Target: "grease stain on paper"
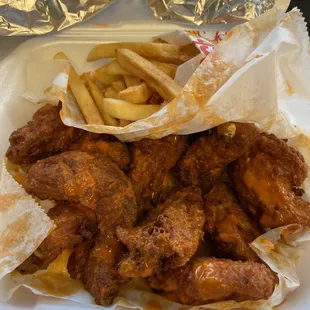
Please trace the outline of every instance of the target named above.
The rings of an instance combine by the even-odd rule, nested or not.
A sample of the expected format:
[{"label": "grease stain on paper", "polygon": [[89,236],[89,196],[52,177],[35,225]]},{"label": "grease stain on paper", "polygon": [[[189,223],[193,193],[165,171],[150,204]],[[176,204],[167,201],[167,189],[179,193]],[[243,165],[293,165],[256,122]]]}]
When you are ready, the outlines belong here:
[{"label": "grease stain on paper", "polygon": [[289,81],[286,81],[285,84],[285,88],[286,92],[290,95],[293,95],[295,92],[291,85],[290,85]]},{"label": "grease stain on paper", "polygon": [[[31,224],[31,215],[28,211],[28,213],[26,213],[15,221],[8,225],[7,226],[4,232],[0,236],[0,238],[2,241],[0,245],[0,258],[8,257],[14,254],[10,252],[14,250],[12,249],[18,248],[21,242],[22,233],[28,230]],[[11,199],[15,199],[13,203],[16,201],[16,197],[11,197]],[[8,207],[11,208],[12,204]],[[12,233],[10,232],[14,232],[14,234]]]},{"label": "grease stain on paper", "polygon": [[79,280],[71,279],[69,274],[67,270],[67,264],[71,251],[69,250],[64,250],[53,263],[51,263],[47,269],[48,270],[37,272],[33,275],[36,280],[40,280],[38,282],[32,283],[29,285],[35,289],[42,290],[46,292],[50,295],[61,297],[72,295],[78,291],[83,289],[83,285]]}]

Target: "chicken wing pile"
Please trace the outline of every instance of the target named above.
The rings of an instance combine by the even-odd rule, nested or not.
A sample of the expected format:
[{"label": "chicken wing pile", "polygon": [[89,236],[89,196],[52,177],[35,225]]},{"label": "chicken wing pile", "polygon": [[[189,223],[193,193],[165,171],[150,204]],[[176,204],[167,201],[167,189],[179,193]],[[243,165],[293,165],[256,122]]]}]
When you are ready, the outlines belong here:
[{"label": "chicken wing pile", "polygon": [[273,135],[261,134],[260,138],[249,152],[242,156],[229,167],[228,172],[240,199],[241,203],[264,228],[274,228],[290,224],[297,223],[304,225],[310,225],[310,204],[301,198],[302,190],[298,188],[303,182],[307,176],[307,167],[302,156],[294,149]]},{"label": "chicken wing pile", "polygon": [[117,228],[117,235],[122,242],[127,246],[130,252],[129,257],[123,260],[119,270],[121,274],[127,277],[148,277],[159,271],[163,271],[173,269],[186,264],[195,253],[198,247],[202,234],[205,218],[200,189],[196,188],[186,187],[173,194],[162,204],[158,205],[156,209],[152,210],[141,225],[128,229],[120,227]]},{"label": "chicken wing pile", "polygon": [[[42,200],[49,199],[56,203],[47,213],[54,222],[56,227],[29,258],[16,269],[23,274],[32,274],[39,270],[46,269],[66,248],[72,251],[66,267],[70,276],[81,281],[86,289],[92,294],[97,304],[106,306],[112,304],[122,287],[134,278],[146,278],[153,290],[171,300],[187,305],[199,305],[211,302],[230,300],[238,301],[268,299],[278,283],[278,277],[255,253],[249,245],[267,229],[294,223],[308,226],[310,222],[310,205],[302,197],[303,192],[299,187],[307,176],[307,169],[303,157],[285,142],[272,135],[260,133],[253,124],[227,123],[206,132],[187,136],[172,135],[156,140],[144,139],[131,143],[122,143],[112,136],[89,133],[63,124],[59,115],[60,107],[47,105],[34,113],[33,120],[14,132],[9,139],[10,145],[6,155],[10,162],[27,166],[27,180],[24,186],[28,193]],[[212,250],[209,256],[201,248],[207,246]],[[174,180],[169,187],[165,186],[168,177]]]}]

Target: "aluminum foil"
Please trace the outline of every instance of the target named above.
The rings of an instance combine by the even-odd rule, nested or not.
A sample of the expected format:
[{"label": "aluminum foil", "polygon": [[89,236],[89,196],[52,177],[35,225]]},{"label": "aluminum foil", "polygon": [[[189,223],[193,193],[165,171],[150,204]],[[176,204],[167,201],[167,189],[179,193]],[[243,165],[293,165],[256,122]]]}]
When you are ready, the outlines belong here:
[{"label": "aluminum foil", "polygon": [[178,22],[185,22],[192,23],[199,26],[209,24],[230,23],[238,21],[245,21],[253,19],[276,6],[281,10],[285,11],[289,7],[290,0],[146,0],[155,17],[162,20],[166,20]]},{"label": "aluminum foil", "polygon": [[61,30],[93,16],[100,11],[108,6],[113,0],[0,0],[0,35],[6,36],[19,35],[38,35]]}]

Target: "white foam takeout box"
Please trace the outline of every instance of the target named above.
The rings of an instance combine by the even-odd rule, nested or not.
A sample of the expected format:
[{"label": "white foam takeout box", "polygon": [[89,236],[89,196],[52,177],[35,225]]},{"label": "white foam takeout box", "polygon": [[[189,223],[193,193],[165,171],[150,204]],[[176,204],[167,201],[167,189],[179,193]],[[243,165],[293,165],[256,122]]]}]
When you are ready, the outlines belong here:
[{"label": "white foam takeout box", "polygon": [[[154,36],[176,29],[182,29],[183,25],[176,25],[155,21],[140,0],[132,0],[113,4],[101,14],[90,21],[81,25],[57,34],[49,35],[30,39],[22,44],[3,60],[0,64],[0,156],[3,157],[8,146],[8,138],[12,131],[21,126],[31,119],[33,113],[39,106],[24,99],[20,96],[25,91],[27,74],[26,69],[28,62],[40,62],[52,58],[57,52],[62,51],[69,57],[78,72],[90,71],[98,67],[100,62],[86,63],[86,57],[92,46],[101,42],[118,41],[145,41]],[[6,310],[19,309],[81,309],[89,308],[67,300],[45,297],[39,297],[24,288],[16,292],[7,305],[0,302],[0,309]],[[310,269],[308,265],[310,260],[310,245],[305,248],[298,264],[298,272],[300,279],[301,287],[288,296],[287,300],[277,309],[298,309],[303,310],[310,309]],[[206,27],[207,30],[229,30],[229,26],[222,25]],[[46,87],[50,85],[52,81],[44,81]]]}]

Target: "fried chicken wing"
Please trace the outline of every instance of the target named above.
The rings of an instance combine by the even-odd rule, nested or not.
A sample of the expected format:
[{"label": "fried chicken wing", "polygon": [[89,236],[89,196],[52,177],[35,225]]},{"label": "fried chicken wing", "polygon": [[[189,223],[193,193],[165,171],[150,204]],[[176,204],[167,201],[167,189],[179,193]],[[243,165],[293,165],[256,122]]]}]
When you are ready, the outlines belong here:
[{"label": "fried chicken wing", "polygon": [[61,254],[64,249],[71,249],[76,245],[82,242],[93,239],[97,232],[97,227],[94,215],[89,212],[83,212],[83,209],[68,205],[69,204],[60,203],[48,211],[48,215],[54,222],[56,226],[55,230],[50,234],[46,238],[35,252],[24,262],[17,268],[20,273],[27,274],[32,274],[38,270],[45,269]]},{"label": "fried chicken wing", "polygon": [[248,261],[244,262],[212,258],[201,258],[194,259],[184,266],[173,271],[154,276],[150,278],[150,284],[152,288],[162,291],[164,295],[169,299],[176,302],[187,305],[202,305],[208,303],[229,300],[241,301],[267,299],[271,296],[278,281],[277,277],[268,267],[263,264]]},{"label": "fried chicken wing", "polygon": [[77,141],[69,146],[67,150],[78,150],[92,154],[103,155],[111,159],[111,161],[117,164],[121,170],[128,170],[130,165],[131,159],[129,151],[125,144],[119,141],[114,141],[110,139],[107,135],[101,135],[87,132],[83,134],[83,136]]},{"label": "fried chicken wing", "polygon": [[[99,230],[99,235],[93,248],[87,246],[79,246],[73,253],[73,257],[69,259],[68,269],[72,277],[77,277],[81,279],[85,287],[94,297],[97,303],[103,305],[109,305],[116,296],[121,287],[128,280],[122,278],[117,271],[119,262],[122,257],[125,249],[116,237],[115,232],[117,226],[130,227],[135,224],[137,211],[135,196],[129,181],[123,172],[108,157],[93,155],[78,151],[70,151],[38,161],[29,169],[26,190],[41,199],[65,200],[80,203],[83,207],[94,209]],[[78,262],[78,258],[82,255],[89,255],[82,262]]]},{"label": "fried chicken wing", "polygon": [[118,267],[121,260],[124,256],[126,252],[126,248],[119,241],[112,233],[108,235],[101,233],[95,245],[91,250],[83,271],[81,277],[83,283],[85,287],[94,297],[97,304],[104,305],[110,305],[118,294],[122,286],[129,282],[130,279],[122,277],[118,271]]},{"label": "fried chicken wing", "polygon": [[188,149],[179,162],[178,166],[179,170],[179,177],[184,185],[197,186],[202,188],[203,193],[207,192],[210,188],[222,174],[226,166],[231,162],[235,160],[247,151],[255,142],[258,138],[259,134],[255,126],[251,124],[241,123],[226,123],[217,127],[217,130],[210,135],[202,136],[192,145]]},{"label": "fried chicken wing", "polygon": [[304,225],[310,225],[310,204],[299,197],[296,188],[302,184],[307,175],[307,168],[303,158],[297,151],[273,135],[261,134],[260,138],[253,148],[246,154],[241,157],[229,167],[228,172],[243,206],[248,209],[264,228],[274,228],[290,224],[296,223]]},{"label": "fried chicken wing", "polygon": [[[96,215],[102,217],[108,217],[109,221],[120,223],[123,222],[133,222],[136,213],[134,199],[130,182],[119,168],[106,157],[101,156],[99,157],[79,151],[69,151],[38,161],[32,165],[28,172],[27,181],[25,187],[27,192],[34,195],[40,199],[62,200],[79,203],[84,206],[92,209],[96,209]],[[121,202],[122,204],[121,208],[113,208],[113,198],[117,199],[122,198]]]},{"label": "fried chicken wing", "polygon": [[260,262],[259,258],[254,251],[250,248],[249,244],[257,238],[261,234],[255,222],[252,221],[239,204],[231,189],[225,184],[221,183],[217,183],[205,197],[204,202],[206,214],[206,223],[205,228],[206,232],[210,237],[216,254],[221,256],[221,257],[244,261],[250,260]]},{"label": "fried chicken wing", "polygon": [[137,199],[139,213],[143,212],[144,209],[149,209],[151,204],[156,204],[161,190],[166,173],[174,167],[179,158],[186,149],[187,147],[187,136],[179,136],[171,135],[157,140],[145,139],[133,143],[132,152],[132,165],[128,176],[132,183]]},{"label": "fried chicken wing", "polygon": [[18,129],[12,133],[9,139],[10,145],[6,153],[6,155],[10,162],[17,164],[27,164],[34,163],[36,160],[41,159],[62,151],[71,143],[78,139],[81,135],[83,131],[72,127],[68,127],[63,124],[59,114],[60,108],[49,104],[39,109],[33,116],[33,119],[24,126]]},{"label": "fried chicken wing", "polygon": [[117,228],[117,235],[122,242],[128,247],[130,254],[128,258],[124,259],[121,263],[119,271],[121,275],[128,277],[147,277],[161,270],[174,269],[187,263],[196,251],[203,233],[203,226],[205,221],[205,217],[203,209],[203,204],[200,189],[188,187],[174,193],[161,205],[154,210],[150,212],[146,220],[139,226],[127,229],[120,227]]}]

